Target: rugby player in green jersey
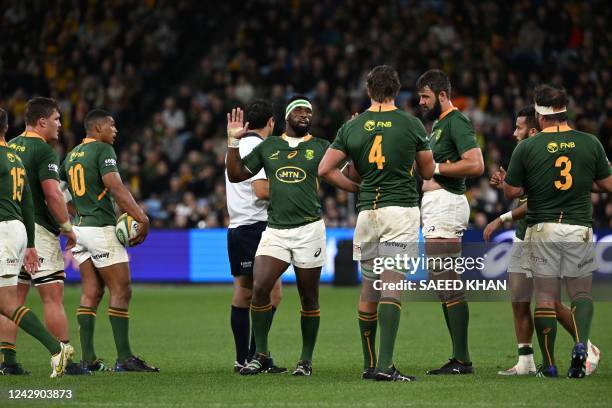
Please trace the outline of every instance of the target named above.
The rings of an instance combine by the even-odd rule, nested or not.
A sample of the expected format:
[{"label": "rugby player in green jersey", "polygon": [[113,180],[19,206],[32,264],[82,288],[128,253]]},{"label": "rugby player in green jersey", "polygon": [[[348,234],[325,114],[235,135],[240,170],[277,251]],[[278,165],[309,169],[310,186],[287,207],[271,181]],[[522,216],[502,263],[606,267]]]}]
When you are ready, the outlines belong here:
[{"label": "rugby player in green jersey", "polygon": [[554,348],[557,325],[555,302],[559,300],[560,278],[564,279],[570,300],[575,344],[572,351],[572,360],[567,376],[571,378],[584,378],[587,353],[587,346],[593,314],[593,303],[591,294],[592,272],[597,268],[592,240],[592,214],[591,191],[594,185],[603,192],[612,192],[612,175],[602,143],[593,135],[573,130],[567,125],[567,109],[568,99],[565,90],[543,85],[536,88],[534,93],[536,117],[541,132],[519,144],[513,153],[504,182],[504,191],[507,198],[512,199],[526,194],[528,198],[527,225],[525,236],[529,266],[534,276],[534,288],[536,300],[534,323],[544,361],[536,374],[542,377],[558,377],[554,356]]},{"label": "rugby player in green jersey", "polygon": [[112,146],[117,134],[115,122],[111,114],[103,110],[96,109],[89,112],[85,118],[86,136],[81,143],[68,153],[61,167],[60,176],[67,181],[73,204],[77,213],[77,220],[74,228],[79,240],[72,253],[79,265],[82,287],[82,293],[77,315],[82,352],[83,365],[95,371],[106,371],[106,366],[95,354],[93,339],[97,308],[107,285],[110,293],[108,314],[112,329],[117,351],[116,371],[134,371],[155,372],[160,371],[134,355],[130,346],[128,333],[129,321],[128,309],[132,294],[128,254],[125,247],[120,244],[115,233],[116,218],[114,206],[115,201],[120,209],[126,212],[138,222],[138,233],[129,241],[130,247],[144,242],[149,228],[149,219],[124,185],[118,172],[116,155]]},{"label": "rugby player in green jersey", "polygon": [[[27,273],[36,273],[39,267],[38,255],[35,246],[35,224],[33,203],[26,170],[20,158],[6,143],[5,136],[8,126],[8,117],[4,110],[0,108],[0,314],[9,319],[45,346],[51,354],[52,379],[61,376],[64,372],[74,352],[72,346],[59,342],[42,324],[35,314],[18,300],[17,287],[18,275],[22,265]],[[3,364],[0,374],[13,374],[11,367]]]},{"label": "rugby player in green jersey", "polygon": [[[470,120],[452,105],[451,98],[451,84],[445,73],[439,70],[428,70],[417,80],[420,108],[427,118],[434,121],[429,141],[435,160],[435,173],[434,178],[423,183],[422,215],[423,233],[426,243],[426,251],[428,258],[460,257],[462,236],[468,225],[470,210],[465,193],[466,189],[465,182],[466,177],[480,177],[484,170],[483,156]],[[473,370],[468,348],[468,333],[469,311],[464,292],[451,290],[438,292],[453,348],[453,354],[448,363],[437,369],[427,371],[428,375],[451,374],[472,374]],[[442,268],[439,262],[428,263],[429,278],[433,280],[455,280],[460,278],[453,268]]]},{"label": "rugby player in green jersey", "polygon": [[[527,197],[521,197],[517,208],[502,215],[489,223],[483,233],[484,241],[489,241],[493,232],[502,227],[505,222],[517,220],[511,259],[507,269],[512,299],[515,332],[518,344],[518,362],[512,367],[506,370],[497,372],[498,374],[507,376],[535,374],[536,370],[534,359],[532,343],[533,331],[533,322],[530,305],[533,292],[533,285],[532,274],[523,258],[526,253],[523,242],[527,225],[525,217],[527,210]],[[518,143],[538,133],[534,107],[530,105],[520,110],[517,115],[514,134]],[[560,302],[554,302],[558,321],[573,337],[573,327],[571,310]],[[596,370],[599,360],[599,349],[588,340],[587,376]],[[490,184],[499,189],[503,188],[503,182],[505,175],[505,169],[501,168],[491,176]]]},{"label": "rugby player in green jersey", "polygon": [[[345,123],[338,132],[336,138],[319,166],[319,175],[336,187],[355,192],[357,185],[336,167],[348,158],[353,161],[353,166],[361,180],[357,206],[359,211],[353,245],[353,258],[361,262],[362,285],[358,309],[358,319],[364,358],[364,370],[361,378],[385,381],[413,381],[415,377],[399,373],[393,362],[393,352],[401,315],[401,292],[383,285],[401,282],[404,278],[405,270],[393,269],[374,272],[375,258],[392,257],[401,253],[414,257],[418,257],[418,239],[420,224],[419,199],[413,167],[415,163],[423,179],[430,179],[433,175],[435,164],[429,146],[425,129],[418,119],[398,109],[395,105],[395,100],[400,88],[400,82],[396,71],[391,66],[376,66],[367,76],[366,87],[372,104],[369,109]],[[377,326],[380,326],[380,348],[377,356],[375,345]],[[408,249],[396,250],[405,244]],[[382,284],[377,291],[376,281]]]},{"label": "rugby player in green jersey", "polygon": [[270,363],[270,349],[268,345],[268,334],[273,313],[269,295],[275,283],[289,266],[293,263],[302,306],[301,314],[302,352],[293,375],[308,376],[312,374],[312,357],[319,326],[320,316],[318,292],[321,269],[325,261],[326,249],[326,234],[318,194],[319,182],[317,172],[318,166],[329,144],[326,140],[316,138],[308,133],[312,120],[312,106],[310,101],[302,96],[295,96],[289,100],[286,110],[286,132],[281,136],[269,136],[242,160],[239,153],[239,141],[247,132],[249,123],[244,123],[242,109],[234,109],[228,116],[228,139],[227,172],[230,182],[236,183],[250,178],[263,168],[268,177],[269,185],[268,225],[262,235],[255,257],[253,275],[253,291],[251,305],[251,317],[256,345],[256,356],[239,372],[243,375],[251,375],[266,371]]},{"label": "rugby player in green jersey", "polygon": [[[75,245],[76,238],[73,232],[69,214],[59,184],[59,157],[51,145],[57,141],[61,125],[59,107],[52,98],[36,97],[27,102],[25,110],[26,129],[23,134],[11,140],[9,145],[21,159],[26,171],[33,198],[35,218],[35,244],[39,258],[40,266],[37,272],[31,275],[24,271],[20,272],[17,290],[19,303],[24,303],[31,284],[35,286],[42,300],[46,327],[59,341],[69,344],[68,323],[63,305],[64,271],[64,260],[59,239],[60,230],[68,239],[67,250]],[[26,373],[17,362],[15,345],[18,328],[8,319],[0,318],[0,337],[2,341],[0,348],[5,360],[0,366],[5,373],[18,374]],[[80,374],[89,373],[76,364],[72,364],[66,370],[66,374]]]}]

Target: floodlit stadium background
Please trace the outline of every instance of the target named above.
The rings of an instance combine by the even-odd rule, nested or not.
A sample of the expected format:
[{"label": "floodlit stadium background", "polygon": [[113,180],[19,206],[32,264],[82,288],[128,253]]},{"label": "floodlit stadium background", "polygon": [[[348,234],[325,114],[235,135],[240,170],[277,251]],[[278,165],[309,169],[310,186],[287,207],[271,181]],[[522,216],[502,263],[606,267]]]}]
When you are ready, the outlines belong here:
[{"label": "floodlit stadium background", "polygon": [[[292,93],[305,93],[315,102],[313,135],[331,140],[342,122],[368,106],[363,83],[365,74],[373,66],[384,62],[397,68],[403,85],[397,104],[407,111],[416,113],[415,81],[418,75],[432,66],[444,69],[452,78],[454,103],[471,118],[484,153],[487,171],[482,178],[469,180],[467,195],[471,208],[469,240],[478,240],[485,224],[506,210],[509,203],[487,184],[487,175],[501,164],[506,166],[515,143],[512,136],[515,112],[531,100],[533,87],[542,81],[565,86],[571,97],[570,114],[573,127],[599,135],[610,158],[612,125],[612,34],[607,24],[612,14],[605,1],[531,2],[490,2],[397,1],[386,4],[370,1],[270,1],[178,2],[148,1],[79,2],[65,1],[41,2],[7,1],[0,5],[0,105],[10,113],[9,139],[22,131],[25,101],[36,94],[57,98],[62,109],[61,157],[84,137],[82,122],[86,111],[99,106],[114,113],[120,133],[116,146],[123,179],[150,216],[154,227],[171,231],[154,230],[144,245],[131,251],[134,280],[197,282],[229,282],[224,228],[228,223],[224,182],[225,112],[257,96],[272,99],[279,113]],[[321,198],[326,225],[330,228],[328,241],[330,258],[322,279],[330,282],[334,269],[334,256],[337,240],[350,239],[355,220],[354,197],[322,183]],[[601,237],[612,234],[612,198],[593,194],[596,233]],[[278,133],[283,129],[282,114],[277,115]],[[69,262],[68,278],[77,277]]]}]

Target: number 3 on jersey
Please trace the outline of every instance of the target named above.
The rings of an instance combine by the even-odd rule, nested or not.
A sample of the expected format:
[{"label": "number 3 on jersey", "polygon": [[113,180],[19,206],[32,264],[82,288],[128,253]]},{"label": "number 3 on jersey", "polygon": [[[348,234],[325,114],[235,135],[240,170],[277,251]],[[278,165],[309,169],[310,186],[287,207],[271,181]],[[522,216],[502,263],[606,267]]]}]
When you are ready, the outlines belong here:
[{"label": "number 3 on jersey", "polygon": [[83,196],[85,193],[85,189],[84,170],[83,166],[78,163],[69,168],[69,174],[71,186],[73,191],[76,196]]},{"label": "number 3 on jersey", "polygon": [[382,135],[376,135],[370,151],[368,159],[369,163],[376,163],[378,170],[382,170],[385,162],[385,158],[382,152]]},{"label": "number 3 on jersey", "polygon": [[563,181],[559,180],[555,180],[554,184],[557,189],[564,191],[570,189],[573,183],[573,179],[570,173],[572,167],[572,163],[570,159],[566,156],[559,156],[555,162],[555,168],[561,168],[560,172],[560,176],[563,177]]}]

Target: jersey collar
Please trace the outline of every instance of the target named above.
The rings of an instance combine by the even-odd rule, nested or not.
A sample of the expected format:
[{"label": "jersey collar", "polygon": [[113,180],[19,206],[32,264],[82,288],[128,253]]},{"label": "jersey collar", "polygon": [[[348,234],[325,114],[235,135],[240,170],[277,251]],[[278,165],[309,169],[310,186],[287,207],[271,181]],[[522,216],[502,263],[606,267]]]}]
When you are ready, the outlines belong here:
[{"label": "jersey collar", "polygon": [[89,138],[87,137],[82,140],[81,144],[87,144],[93,142],[94,142],[97,140],[93,138]]},{"label": "jersey collar", "polygon": [[34,131],[30,131],[25,131],[19,136],[22,136],[32,138],[38,138],[44,141],[46,140],[41,136],[41,135]]},{"label": "jersey collar", "polygon": [[571,131],[572,129],[567,125],[561,125],[559,126],[551,126],[546,128],[541,131],[544,133],[553,133]]},{"label": "jersey collar", "polygon": [[377,106],[371,106],[368,110],[368,111],[377,112],[386,112],[393,111],[398,109],[395,105],[383,104],[377,104]]},{"label": "jersey collar", "polygon": [[458,109],[457,107],[452,107],[450,108],[444,112],[442,112],[438,119],[439,120],[441,120],[450,113],[455,110],[459,110]]},{"label": "jersey collar", "polygon": [[[312,135],[310,134],[306,134],[300,141],[299,143],[304,142],[306,142],[312,139]],[[283,133],[281,136],[282,139],[288,142],[289,141],[289,137],[285,134],[287,133]],[[295,139],[294,137],[293,139]]]}]

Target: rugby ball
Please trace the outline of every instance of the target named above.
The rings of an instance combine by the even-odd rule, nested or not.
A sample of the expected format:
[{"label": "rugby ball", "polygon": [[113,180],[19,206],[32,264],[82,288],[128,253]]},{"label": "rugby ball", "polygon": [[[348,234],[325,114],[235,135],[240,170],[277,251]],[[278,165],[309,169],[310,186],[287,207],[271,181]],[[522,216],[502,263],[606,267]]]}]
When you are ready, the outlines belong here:
[{"label": "rugby ball", "polygon": [[130,216],[126,213],[123,213],[117,220],[115,231],[116,232],[116,236],[120,243],[124,246],[129,246],[129,240],[137,234],[138,230],[138,223]]}]

